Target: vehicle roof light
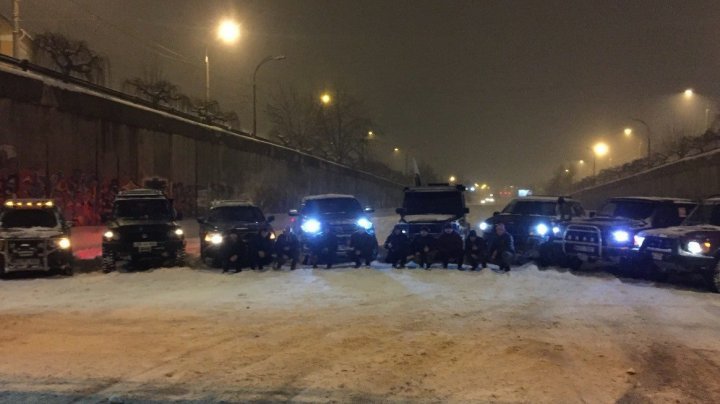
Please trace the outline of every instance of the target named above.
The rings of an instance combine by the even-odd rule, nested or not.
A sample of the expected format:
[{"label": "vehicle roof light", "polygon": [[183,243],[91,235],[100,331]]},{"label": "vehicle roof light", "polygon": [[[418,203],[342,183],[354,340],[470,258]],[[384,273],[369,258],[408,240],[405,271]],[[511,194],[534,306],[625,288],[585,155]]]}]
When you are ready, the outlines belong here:
[{"label": "vehicle roof light", "polygon": [[12,207],[14,206],[14,202],[12,201],[6,201],[5,204],[6,207]]}]

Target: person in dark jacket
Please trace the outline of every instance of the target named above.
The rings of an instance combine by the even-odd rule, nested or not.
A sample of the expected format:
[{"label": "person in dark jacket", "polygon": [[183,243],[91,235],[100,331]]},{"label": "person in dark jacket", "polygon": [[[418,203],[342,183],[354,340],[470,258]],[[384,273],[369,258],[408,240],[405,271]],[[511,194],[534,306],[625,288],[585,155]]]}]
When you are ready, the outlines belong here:
[{"label": "person in dark jacket", "polygon": [[465,261],[471,266],[471,270],[476,270],[481,263],[483,269],[487,267],[487,245],[485,240],[477,235],[476,230],[471,230],[465,242]]},{"label": "person in dark jacket", "polygon": [[242,270],[243,262],[247,260],[247,246],[237,233],[231,232],[224,240],[221,247],[220,252],[223,273],[227,272],[232,269],[236,272],[241,272]]},{"label": "person in dark jacket", "polygon": [[355,268],[359,268],[362,262],[364,262],[366,266],[369,266],[374,258],[374,253],[376,249],[377,245],[374,237],[367,232],[364,228],[358,226],[357,230],[350,236],[349,245],[351,249],[351,253],[355,262]]},{"label": "person in dark jacket", "polygon": [[463,248],[463,241],[461,236],[453,229],[451,224],[447,223],[443,228],[443,233],[438,237],[436,245],[437,251],[437,259],[442,262],[443,268],[447,269],[450,262],[457,263],[458,269],[462,270],[463,258],[464,253]]},{"label": "person in dark jacket", "polygon": [[514,260],[515,254],[514,240],[511,234],[507,233],[504,223],[497,223],[495,226],[495,230],[496,234],[492,241],[488,254],[491,262],[499,266],[500,270],[505,272],[510,271],[510,266]]},{"label": "person in dark jacket", "polygon": [[250,255],[251,253],[251,269],[256,269],[263,270],[265,265],[272,263],[272,256],[274,249],[274,243],[270,229],[266,227],[261,227],[258,232],[253,238],[251,242]]},{"label": "person in dark jacket", "polygon": [[288,225],[277,239],[275,243],[275,252],[276,258],[275,269],[280,269],[287,261],[291,261],[291,271],[296,269],[300,254],[300,244],[297,236],[292,231],[292,227]]},{"label": "person in dark jacket", "polygon": [[311,246],[312,257],[311,257],[313,268],[317,268],[319,263],[321,262],[325,264],[327,269],[331,269],[335,261],[338,247],[338,239],[331,226],[329,228],[314,240]]},{"label": "person in dark jacket", "polygon": [[395,226],[392,233],[387,238],[384,244],[384,248],[387,250],[386,262],[392,264],[394,268],[404,268],[407,260],[408,255],[410,255],[410,239],[402,230],[401,226]]},{"label": "person in dark jacket", "polygon": [[423,227],[420,232],[413,239],[411,245],[411,250],[414,255],[415,260],[420,267],[425,267],[425,269],[429,270],[434,256],[436,239],[430,234],[428,228]]}]

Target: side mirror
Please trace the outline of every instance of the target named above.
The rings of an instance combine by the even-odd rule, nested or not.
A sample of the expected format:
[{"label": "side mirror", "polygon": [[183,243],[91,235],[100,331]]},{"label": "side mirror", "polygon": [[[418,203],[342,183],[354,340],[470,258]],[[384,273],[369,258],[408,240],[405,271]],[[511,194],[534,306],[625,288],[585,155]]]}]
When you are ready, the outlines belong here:
[{"label": "side mirror", "polygon": [[404,208],[396,208],[395,212],[399,215],[404,216],[406,212],[406,209]]},{"label": "side mirror", "polygon": [[495,211],[494,213],[493,211],[493,217],[500,215],[500,212],[499,211]]},{"label": "side mirror", "polygon": [[464,214],[468,214],[470,213],[470,209],[466,207],[466,208],[463,209]]},{"label": "side mirror", "polygon": [[204,224],[206,223],[206,219],[203,217],[199,217],[198,216],[197,221],[200,224]]},{"label": "side mirror", "polygon": [[587,215],[588,215],[589,218],[594,218],[596,215],[596,211],[588,211]]},{"label": "side mirror", "polygon": [[294,209],[290,209],[292,210],[289,210],[288,215],[293,217],[298,216],[299,216],[299,214],[298,210]]},{"label": "side mirror", "polygon": [[366,207],[364,210],[365,213],[374,213],[375,210],[371,207]]},{"label": "side mirror", "polygon": [[271,223],[275,220],[275,216],[273,215],[271,215],[266,217],[266,221],[267,223]]}]

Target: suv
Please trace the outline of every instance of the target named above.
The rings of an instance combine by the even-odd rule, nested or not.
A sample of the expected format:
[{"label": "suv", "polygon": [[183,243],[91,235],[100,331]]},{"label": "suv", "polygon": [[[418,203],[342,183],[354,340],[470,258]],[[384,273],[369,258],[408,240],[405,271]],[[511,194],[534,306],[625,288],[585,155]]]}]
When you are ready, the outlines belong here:
[{"label": "suv", "polygon": [[582,220],[574,220],[559,229],[562,233],[562,243],[567,265],[572,269],[580,269],[585,262],[616,265],[623,263],[629,258],[633,245],[634,236],[640,231],[655,228],[664,228],[679,225],[697,205],[694,201],[685,199],[642,197],[621,197],[610,199],[595,216]]},{"label": "suv", "polygon": [[108,228],[103,235],[102,242],[102,260],[103,270],[107,272],[115,270],[118,260],[136,264],[162,265],[166,264],[180,266],[184,264],[186,243],[183,230],[176,221],[182,219],[175,211],[171,200],[166,197],[161,191],[146,189],[119,192],[114,201],[111,217],[107,224]]},{"label": "suv", "polygon": [[[211,204],[207,218],[198,218],[197,220],[200,225],[199,233],[200,237],[200,255],[203,262],[208,259],[212,259],[212,265],[216,267],[220,264],[219,250],[226,236],[232,232],[237,233],[247,244],[260,228],[267,227],[274,221],[274,216],[265,217],[261,209],[250,202],[242,201],[225,200],[223,201],[216,201]],[[271,239],[275,239],[275,234],[271,231]]]},{"label": "suv", "polygon": [[558,243],[562,224],[567,222],[572,217],[585,217],[585,212],[580,203],[570,198],[565,198],[565,207],[560,206],[560,197],[554,196],[533,196],[513,199],[502,211],[497,213],[479,225],[485,239],[489,241],[495,237],[494,226],[499,223],[505,224],[507,231],[513,236],[517,251],[528,259],[537,259],[542,266],[549,264],[553,260],[554,248],[561,249]]},{"label": "suv", "polygon": [[395,210],[400,216],[399,225],[411,239],[424,227],[428,228],[430,234],[437,237],[441,234],[445,224],[450,223],[453,227],[464,239],[469,231],[469,226],[465,216],[470,212],[466,206],[464,193],[465,189],[464,185],[430,184],[426,186],[409,187],[405,188],[402,207]]},{"label": "suv", "polygon": [[663,279],[670,273],[689,273],[702,275],[714,291],[720,292],[720,197],[714,197],[706,200],[693,211],[686,219],[681,226],[643,231],[638,233],[634,238],[635,249],[637,256],[637,262],[643,273],[657,279]]},{"label": "suv", "polygon": [[[361,227],[368,231],[375,239],[375,245],[377,245],[374,226],[369,215],[375,211],[371,208],[363,209],[359,201],[352,195],[329,194],[325,195],[308,196],[302,199],[302,205],[299,210],[290,210],[289,215],[292,219],[294,230],[300,241],[305,259],[309,258],[310,248],[314,239],[321,235],[326,228],[332,227],[338,239],[338,257],[345,256],[349,258],[349,241],[351,234]],[[377,246],[372,256],[377,256]]]},{"label": "suv", "polygon": [[38,271],[55,272],[71,276],[73,259],[70,238],[70,223],[65,221],[60,211],[51,200],[26,199],[24,200],[9,200],[5,202],[4,207],[0,213],[0,275],[14,271]]}]

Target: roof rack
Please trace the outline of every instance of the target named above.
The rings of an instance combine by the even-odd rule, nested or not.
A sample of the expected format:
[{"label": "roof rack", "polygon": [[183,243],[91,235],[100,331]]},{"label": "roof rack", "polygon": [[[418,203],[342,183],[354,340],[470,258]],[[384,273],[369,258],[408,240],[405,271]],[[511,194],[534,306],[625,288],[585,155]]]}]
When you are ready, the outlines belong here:
[{"label": "roof rack", "polygon": [[165,195],[162,191],[153,189],[136,189],[132,190],[120,191],[117,195],[118,198],[152,198],[165,197]]}]

